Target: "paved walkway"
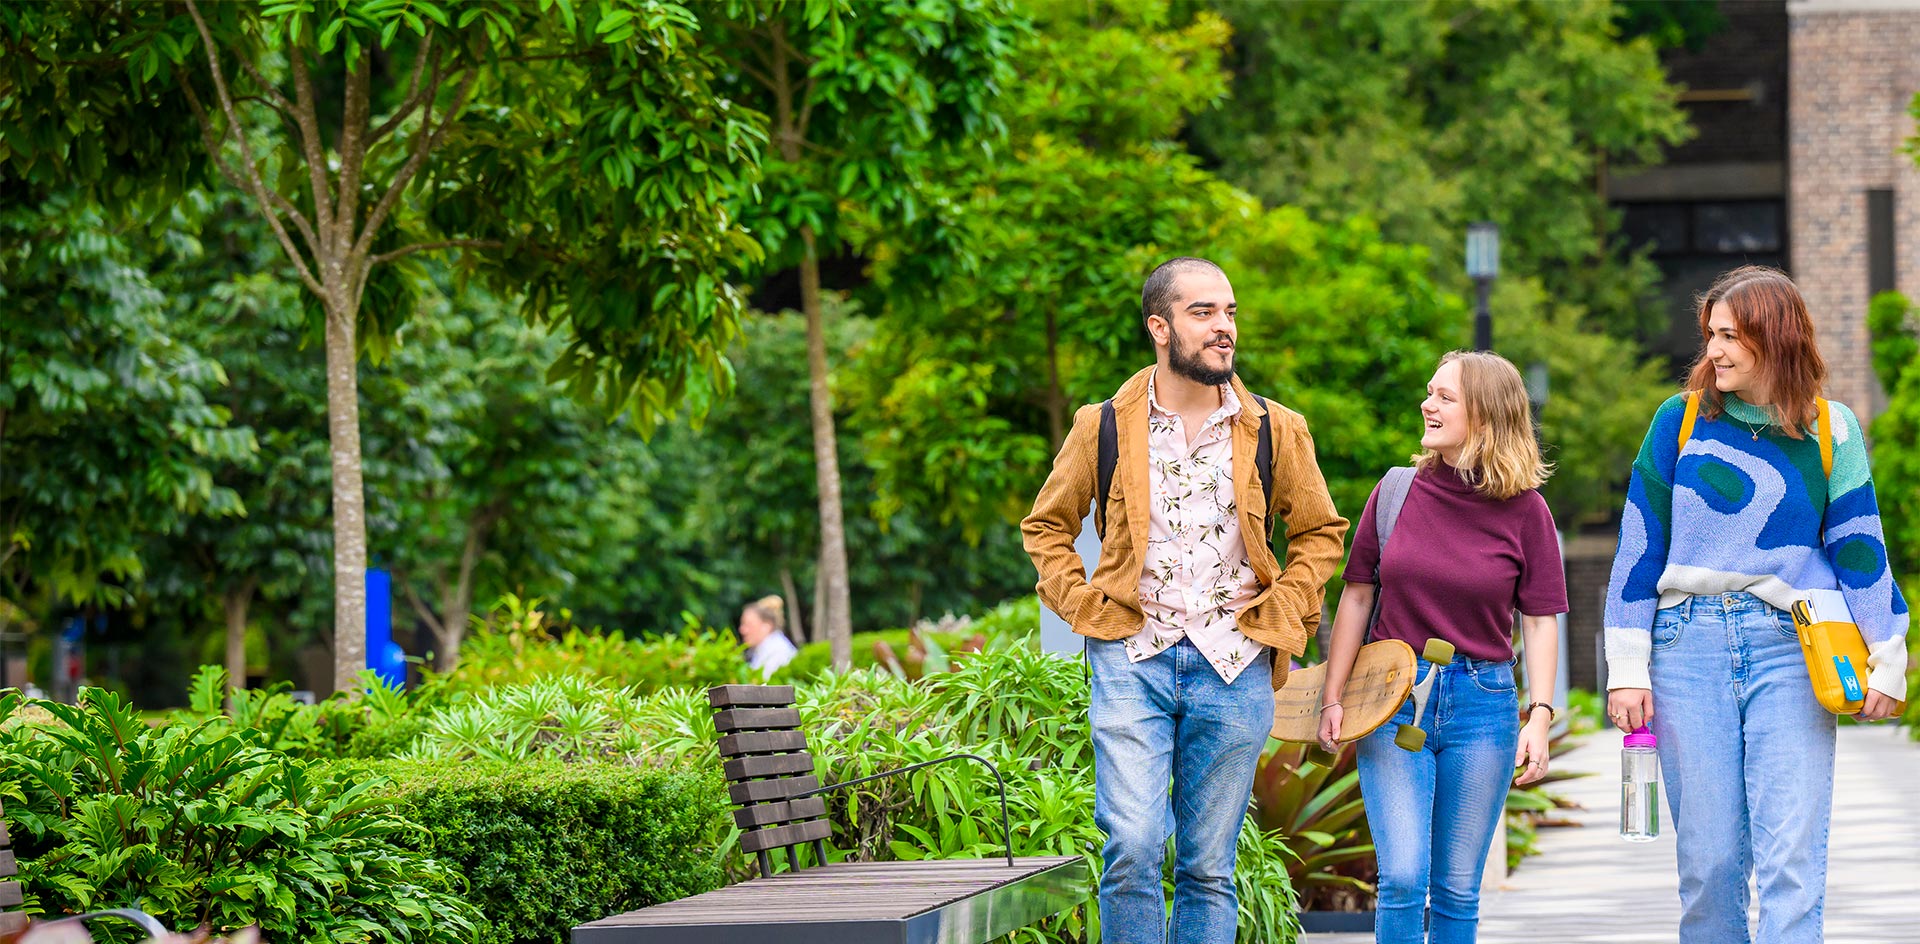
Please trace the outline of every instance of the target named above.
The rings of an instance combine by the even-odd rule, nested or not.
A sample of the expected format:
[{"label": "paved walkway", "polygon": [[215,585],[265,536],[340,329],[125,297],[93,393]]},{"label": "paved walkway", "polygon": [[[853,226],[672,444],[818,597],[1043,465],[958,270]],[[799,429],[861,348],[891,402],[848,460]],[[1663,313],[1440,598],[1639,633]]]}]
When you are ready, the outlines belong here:
[{"label": "paved walkway", "polygon": [[[1619,808],[1618,735],[1601,732],[1558,762],[1561,769],[1592,771],[1594,775],[1558,784],[1555,790],[1584,807],[1567,815],[1581,826],[1541,830],[1538,845],[1542,854],[1526,860],[1498,890],[1489,890],[1483,900],[1480,944],[1671,944],[1676,940],[1679,908],[1672,836],[1645,844],[1629,844],[1617,838]],[[1839,731],[1838,770],[1825,927],[1827,940],[1836,944],[1913,944],[1920,941],[1920,745],[1892,727],[1848,726]],[[1308,934],[1305,944],[1371,944],[1372,935]]]}]

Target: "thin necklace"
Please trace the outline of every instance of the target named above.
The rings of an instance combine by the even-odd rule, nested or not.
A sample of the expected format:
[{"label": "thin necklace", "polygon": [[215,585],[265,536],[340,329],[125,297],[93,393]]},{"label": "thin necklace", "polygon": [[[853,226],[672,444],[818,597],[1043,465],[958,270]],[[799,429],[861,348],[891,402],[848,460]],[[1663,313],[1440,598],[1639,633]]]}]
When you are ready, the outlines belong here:
[{"label": "thin necklace", "polygon": [[1757,442],[1762,432],[1770,428],[1773,424],[1769,423],[1765,423],[1758,428],[1753,427],[1745,421],[1738,418],[1729,411],[1724,415],[1752,433],[1752,439]]}]

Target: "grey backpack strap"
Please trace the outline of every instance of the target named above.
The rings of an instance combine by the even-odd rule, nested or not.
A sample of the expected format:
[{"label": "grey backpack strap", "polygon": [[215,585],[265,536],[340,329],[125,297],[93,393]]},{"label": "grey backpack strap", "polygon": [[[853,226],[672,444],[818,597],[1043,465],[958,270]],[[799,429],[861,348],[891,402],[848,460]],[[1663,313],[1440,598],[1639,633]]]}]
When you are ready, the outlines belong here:
[{"label": "grey backpack strap", "polygon": [[1374,510],[1378,548],[1373,574],[1376,591],[1368,621],[1366,639],[1371,641],[1381,602],[1380,563],[1415,476],[1415,468],[1410,466],[1391,468],[1380,481]]}]

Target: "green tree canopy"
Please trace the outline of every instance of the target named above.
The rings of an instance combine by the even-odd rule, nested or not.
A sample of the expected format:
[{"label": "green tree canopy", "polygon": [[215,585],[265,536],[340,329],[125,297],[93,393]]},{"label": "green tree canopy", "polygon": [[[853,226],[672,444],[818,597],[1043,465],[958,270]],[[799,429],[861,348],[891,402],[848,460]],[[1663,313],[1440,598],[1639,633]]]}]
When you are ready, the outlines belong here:
[{"label": "green tree canopy", "polygon": [[177,534],[199,516],[230,517],[244,513],[240,496],[224,481],[226,468],[252,461],[257,443],[249,430],[229,426],[230,411],[222,403],[227,376],[220,364],[167,331],[165,298],[149,278],[136,253],[94,206],[72,191],[49,192],[0,180],[0,302],[8,314],[0,322],[0,566],[6,603],[25,604],[29,595],[47,601],[115,606],[127,603],[150,567],[145,542],[156,534]]},{"label": "green tree canopy", "polygon": [[1225,16],[1234,26],[1232,104],[1196,115],[1188,140],[1222,175],[1267,202],[1299,207],[1319,222],[1374,219],[1385,239],[1427,247],[1438,285],[1453,292],[1469,289],[1462,265],[1466,225],[1487,219],[1501,226],[1501,275],[1492,300],[1494,347],[1525,371],[1536,362],[1547,368],[1550,396],[1542,417],[1544,443],[1561,470],[1544,490],[1563,526],[1617,509],[1628,463],[1666,381],[1640,348],[1639,339],[1664,328],[1652,265],[1618,252],[1602,183],[1611,169],[1658,162],[1663,149],[1691,135],[1657,58],[1656,37],[1678,38],[1635,20],[1633,37],[1623,36],[1623,9],[1605,0],[1425,0],[1400,3],[1245,4],[1219,0],[1192,6]]},{"label": "green tree canopy", "polygon": [[809,325],[807,355],[826,631],[836,667],[849,665],[851,609],[841,475],[829,375],[820,266],[822,255],[880,236],[912,243],[924,277],[946,270],[948,214],[929,194],[943,151],[983,156],[999,125],[993,110],[1022,21],[1006,0],[737,0],[728,21],[714,30],[713,42],[735,53],[725,77],[729,92],[771,118],[767,178],[741,211],[766,244],[772,268],[798,268],[803,313]]},{"label": "green tree canopy", "polygon": [[131,197],[151,212],[214,175],[249,198],[310,297],[325,340],[333,491],[336,685],[347,686],[363,663],[365,524],[356,382],[359,349],[388,335],[409,312],[408,284],[394,267],[416,253],[458,249],[461,269],[507,291],[525,291],[528,317],[564,323],[573,340],[555,369],[577,392],[632,406],[643,424],[671,409],[688,386],[726,380],[721,352],[736,327],[740,300],[724,276],[757,251],[729,208],[756,176],[762,121],[716,88],[719,62],[692,9],[664,0],[486,2],[272,0],[212,4],[184,3],[33,3],[0,8],[0,165],[11,178],[89,185],[101,197]]}]

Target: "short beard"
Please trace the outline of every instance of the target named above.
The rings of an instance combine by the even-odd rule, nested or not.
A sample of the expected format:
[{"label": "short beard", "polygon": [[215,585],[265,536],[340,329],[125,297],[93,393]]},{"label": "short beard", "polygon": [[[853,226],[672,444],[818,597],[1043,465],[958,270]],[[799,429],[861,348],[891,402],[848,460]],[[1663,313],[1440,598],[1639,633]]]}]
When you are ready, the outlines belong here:
[{"label": "short beard", "polygon": [[1206,386],[1220,386],[1228,383],[1235,375],[1230,355],[1226,367],[1218,369],[1209,368],[1200,359],[1199,352],[1191,352],[1183,348],[1177,332],[1169,332],[1169,367],[1175,373],[1187,379]]}]

